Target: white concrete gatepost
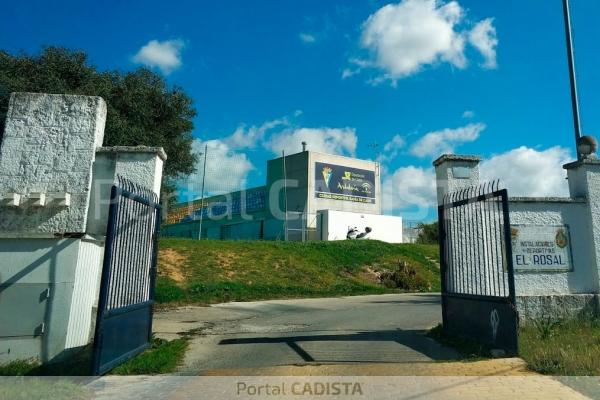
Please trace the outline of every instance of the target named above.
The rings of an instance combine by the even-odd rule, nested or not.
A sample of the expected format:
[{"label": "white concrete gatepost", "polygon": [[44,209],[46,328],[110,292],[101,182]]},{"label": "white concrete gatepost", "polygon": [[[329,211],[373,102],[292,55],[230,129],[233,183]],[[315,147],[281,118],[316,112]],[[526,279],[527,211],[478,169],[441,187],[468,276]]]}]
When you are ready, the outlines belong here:
[{"label": "white concrete gatepost", "polygon": [[102,147],[107,106],[101,97],[31,93],[12,93],[10,100],[0,151],[0,364],[18,359],[36,359],[42,362],[60,361],[92,342],[98,298],[109,202],[102,192],[102,182],[109,190],[118,175],[151,189],[158,195],[166,156],[161,148],[135,147]]},{"label": "white concrete gatepost", "polygon": [[[574,316],[581,314],[600,314],[600,281],[599,277],[600,253],[600,162],[596,160],[586,160],[568,164],[564,166],[568,173],[570,197],[509,197],[509,212],[511,224],[511,232],[515,235],[540,232],[540,241],[545,231],[560,230],[564,231],[570,252],[568,259],[559,259],[565,266],[538,266],[524,265],[522,257],[517,259],[519,242],[513,238],[513,263],[515,267],[515,288],[519,312],[522,320],[542,317]],[[438,203],[442,203],[444,195],[462,189],[479,185],[479,157],[459,155],[443,155],[434,161]]]},{"label": "white concrete gatepost", "polygon": [[479,156],[471,155],[462,155],[444,154],[433,162],[435,168],[436,178],[437,200],[440,205],[445,194],[454,192],[474,186],[479,183],[479,163],[481,159]]},{"label": "white concrete gatepost", "polygon": [[93,167],[93,175],[90,200],[90,206],[88,212],[88,233],[105,236],[107,227],[111,188],[118,180],[118,176],[150,189],[160,198],[163,166],[167,156],[162,147],[135,146],[137,147],[116,146],[114,147],[101,147],[96,150],[96,157]]}]

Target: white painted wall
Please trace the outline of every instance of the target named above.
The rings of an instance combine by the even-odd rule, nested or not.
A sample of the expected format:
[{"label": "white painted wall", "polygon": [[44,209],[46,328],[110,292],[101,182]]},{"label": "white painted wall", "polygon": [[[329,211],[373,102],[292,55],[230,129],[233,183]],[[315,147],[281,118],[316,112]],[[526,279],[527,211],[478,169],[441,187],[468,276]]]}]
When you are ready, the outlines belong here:
[{"label": "white painted wall", "polygon": [[553,272],[515,271],[515,288],[517,296],[551,295],[570,294],[598,293],[598,280],[596,276],[593,249],[593,238],[589,235],[590,221],[586,218],[587,202],[583,200],[559,199],[526,199],[510,199],[509,208],[511,224],[545,225],[567,225],[569,229],[573,270],[569,272],[561,271]]},{"label": "white painted wall", "polygon": [[77,262],[74,280],[72,299],[66,339],[65,348],[73,348],[87,345],[93,337],[94,332],[92,331],[93,323],[96,317],[96,313],[94,309],[98,304],[100,284],[104,251],[104,242],[96,240],[86,239],[79,241],[79,249],[77,257]]},{"label": "white painted wall", "polygon": [[[592,244],[590,251],[590,258],[589,265],[593,267],[596,282],[600,287],[600,160],[596,159],[587,159],[574,162],[563,166],[567,170],[569,187],[571,197],[583,197],[587,199],[587,207],[583,218],[588,221],[588,229],[587,234]],[[600,293],[599,289],[596,293]]]},{"label": "white painted wall", "polygon": [[402,243],[402,217],[342,211],[326,210],[319,210],[317,213],[317,236],[322,240],[346,240],[347,233],[349,227],[357,227],[360,232],[364,232],[366,227],[370,227],[372,231],[367,238],[391,243]]},{"label": "white painted wall", "polygon": [[[25,239],[0,239],[0,363],[16,359],[38,358],[47,361],[60,354],[64,349],[76,272],[76,263],[80,239],[71,239],[31,238]],[[38,330],[44,323],[44,333]],[[44,295],[49,288],[49,296]]]}]

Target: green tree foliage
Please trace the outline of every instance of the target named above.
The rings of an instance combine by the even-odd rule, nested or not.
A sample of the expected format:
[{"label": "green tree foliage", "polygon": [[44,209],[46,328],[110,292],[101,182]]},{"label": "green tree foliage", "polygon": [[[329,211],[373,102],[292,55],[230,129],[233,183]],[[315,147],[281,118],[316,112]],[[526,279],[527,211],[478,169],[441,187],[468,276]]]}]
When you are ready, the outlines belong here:
[{"label": "green tree foliage", "polygon": [[196,114],[191,98],[179,87],[168,87],[164,79],[150,70],[141,68],[131,72],[109,71],[101,72],[87,62],[87,57],[84,52],[55,47],[47,47],[38,55],[12,55],[0,49],[0,141],[4,130],[4,123],[11,92],[34,92],[57,93],[102,96],[107,103],[108,109],[104,141],[104,146],[133,146],[142,145],[163,147],[169,157],[165,166],[165,183],[168,189],[172,189],[175,180],[194,171],[195,157],[192,151],[192,140],[193,118]]},{"label": "green tree foliage", "polygon": [[438,223],[434,222],[432,223],[421,223],[418,225],[419,233],[416,242],[420,244],[437,244],[439,236]]}]

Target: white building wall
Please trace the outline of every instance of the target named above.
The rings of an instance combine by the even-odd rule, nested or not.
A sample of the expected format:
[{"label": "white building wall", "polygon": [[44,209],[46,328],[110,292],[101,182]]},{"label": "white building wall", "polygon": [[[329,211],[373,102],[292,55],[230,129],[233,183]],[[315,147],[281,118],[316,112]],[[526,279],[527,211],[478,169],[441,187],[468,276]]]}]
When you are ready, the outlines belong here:
[{"label": "white building wall", "polygon": [[[314,152],[309,150],[294,154],[287,155],[285,159],[287,190],[287,203],[288,217],[294,219],[289,225],[297,226],[301,222],[296,220],[296,215],[304,213],[302,221],[306,230],[305,237],[308,241],[318,239],[316,235],[317,221],[317,211],[326,209],[367,214],[381,214],[382,210],[381,178],[379,164],[375,162],[336,155]],[[373,171],[375,176],[375,203],[371,204],[341,200],[323,199],[315,197],[315,166],[317,162]],[[269,216],[265,224],[265,239],[283,239],[285,235],[283,222],[285,206],[283,184],[283,162],[282,157],[267,161],[267,203]],[[294,240],[298,240],[303,235],[294,233]]]},{"label": "white building wall", "polygon": [[370,227],[373,231],[368,235],[368,239],[379,240],[390,243],[402,243],[402,217],[390,216],[329,210],[320,210],[317,214],[317,237],[321,240],[346,240],[347,234],[349,227],[356,227],[360,232],[364,232],[366,227]]},{"label": "white building wall", "polygon": [[534,199],[510,199],[509,206],[511,225],[544,225],[548,226],[561,225],[567,225],[569,230],[573,271],[542,272],[536,271],[515,271],[515,287],[517,296],[526,296],[598,293],[598,283],[594,271],[594,259],[591,249],[593,249],[593,239],[589,234],[589,220],[585,217],[587,205],[584,200],[556,199],[552,200]]}]

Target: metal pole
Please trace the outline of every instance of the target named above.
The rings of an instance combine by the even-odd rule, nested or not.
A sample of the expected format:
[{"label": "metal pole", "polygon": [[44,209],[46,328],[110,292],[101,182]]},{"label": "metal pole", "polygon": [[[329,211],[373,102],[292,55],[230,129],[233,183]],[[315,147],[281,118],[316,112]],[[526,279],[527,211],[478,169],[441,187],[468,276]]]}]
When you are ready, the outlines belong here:
[{"label": "metal pole", "polygon": [[577,143],[581,135],[581,130],[578,100],[576,78],[573,47],[571,28],[571,23],[569,5],[569,0],[563,0],[563,9],[565,29],[568,62],[570,81],[571,97],[572,109],[576,143],[577,160],[581,160],[581,155],[577,150]]},{"label": "metal pole", "polygon": [[204,201],[205,176],[206,171],[207,155],[207,145],[205,145],[204,158],[203,174],[202,178],[201,193],[200,217],[198,239],[201,240],[202,232],[203,215]]},{"label": "metal pole", "polygon": [[287,190],[286,169],[285,153],[283,149],[282,152],[283,173],[284,187],[284,211],[285,215],[284,220],[284,240],[287,241],[288,239],[288,218],[287,211],[288,213],[287,200]]}]

